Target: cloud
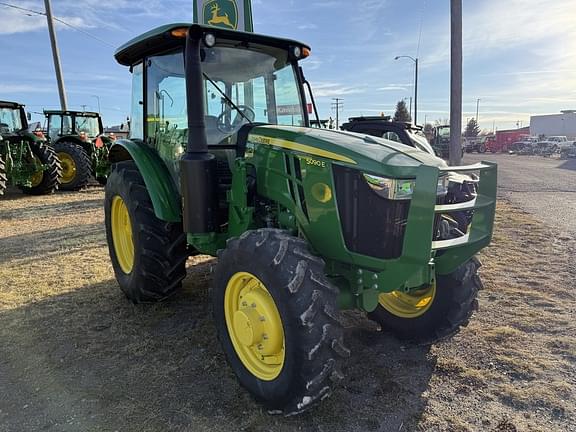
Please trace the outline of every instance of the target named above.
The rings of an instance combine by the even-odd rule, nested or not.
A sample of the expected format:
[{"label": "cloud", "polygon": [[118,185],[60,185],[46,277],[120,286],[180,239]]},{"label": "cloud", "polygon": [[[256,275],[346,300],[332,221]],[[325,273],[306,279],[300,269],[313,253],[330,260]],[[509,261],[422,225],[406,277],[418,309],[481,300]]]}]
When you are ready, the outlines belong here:
[{"label": "cloud", "polygon": [[338,83],[328,83],[318,82],[312,84],[313,92],[316,97],[337,97],[345,95],[364,93],[366,88],[358,87],[354,87],[346,86],[342,84]]},{"label": "cloud", "polygon": [[[44,7],[34,2],[18,2],[19,9],[0,5],[0,22],[2,22],[2,26],[0,26],[0,35],[5,35],[30,32],[45,30],[47,26],[46,16],[35,13],[36,12],[44,13]],[[82,28],[90,28],[91,26],[82,17],[74,15],[58,15],[56,17],[72,26]],[[56,21],[55,24],[58,30],[70,30],[71,27]],[[35,12],[26,12],[23,9],[28,9]]]},{"label": "cloud", "polygon": [[379,91],[408,91],[412,86],[412,84],[388,84],[388,85],[378,88]]},{"label": "cloud", "polygon": [[0,86],[0,94],[9,94],[32,93],[49,93],[55,91],[55,87],[32,85],[14,84],[10,84],[2,83]]}]

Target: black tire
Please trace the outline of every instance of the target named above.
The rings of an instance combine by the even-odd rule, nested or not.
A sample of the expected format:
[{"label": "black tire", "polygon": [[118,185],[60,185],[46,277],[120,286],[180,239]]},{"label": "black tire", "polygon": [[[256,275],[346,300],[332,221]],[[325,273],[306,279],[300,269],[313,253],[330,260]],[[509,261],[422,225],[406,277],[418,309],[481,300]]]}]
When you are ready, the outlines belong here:
[{"label": "black tire", "polygon": [[43,172],[43,176],[40,183],[31,187],[19,186],[23,193],[30,195],[47,195],[52,194],[59,188],[61,179],[62,169],[58,158],[54,150],[45,144],[36,142],[37,143],[30,143],[30,147],[33,153],[46,168]]},{"label": "black tire", "polygon": [[484,144],[480,144],[477,151],[482,154],[486,152],[486,146]]},{"label": "black tire", "polygon": [[[272,229],[261,229],[254,231],[248,231],[239,238],[229,240],[225,250],[221,251],[215,275],[213,293],[213,312],[219,339],[229,362],[240,382],[257,400],[274,413],[294,414],[306,410],[316,402],[324,399],[330,395],[333,388],[343,377],[339,369],[339,358],[348,357],[350,353],[343,343],[343,333],[337,308],[338,290],[324,278],[324,261],[310,254],[307,243],[301,239],[290,236],[284,231]],[[266,286],[279,312],[284,333],[285,355],[284,363],[278,376],[272,380],[262,380],[250,372],[241,361],[234,347],[227,327],[224,309],[224,299],[229,279],[238,272],[249,272],[255,276]]]},{"label": "black tire", "polygon": [[5,162],[4,161],[1,154],[0,155],[0,196],[3,195],[7,187],[7,178]]},{"label": "black tire", "polygon": [[[105,191],[105,225],[110,257],[117,280],[124,294],[135,303],[149,303],[164,300],[181,287],[181,283],[186,275],[185,264],[188,256],[186,248],[186,237],[180,223],[168,223],[157,218],[154,213],[152,202],[141,175],[133,161],[127,161],[116,164],[108,180]],[[120,196],[126,205],[132,229],[132,242],[134,249],[134,257],[132,269],[128,274],[123,271],[117,257],[112,232],[111,209],[113,197]]]},{"label": "black tire", "polygon": [[[64,154],[73,161],[74,166],[72,167],[68,166],[68,163],[63,160],[62,161],[64,176],[60,189],[66,191],[77,191],[87,186],[90,180],[92,171],[92,166],[90,157],[83,147],[74,143],[68,142],[59,142],[54,145],[54,149],[61,159],[63,159],[62,154]],[[68,181],[66,174],[69,169],[76,169],[74,174]]]},{"label": "black tire", "polygon": [[436,292],[430,308],[422,315],[416,318],[404,318],[393,314],[380,305],[372,312],[368,316],[381,325],[384,329],[392,331],[398,338],[419,343],[433,343],[450,337],[458,332],[461,327],[466,327],[474,311],[478,309],[477,293],[482,287],[482,283],[477,273],[480,263],[475,257],[462,265],[455,271],[448,275],[438,275],[436,283]]}]

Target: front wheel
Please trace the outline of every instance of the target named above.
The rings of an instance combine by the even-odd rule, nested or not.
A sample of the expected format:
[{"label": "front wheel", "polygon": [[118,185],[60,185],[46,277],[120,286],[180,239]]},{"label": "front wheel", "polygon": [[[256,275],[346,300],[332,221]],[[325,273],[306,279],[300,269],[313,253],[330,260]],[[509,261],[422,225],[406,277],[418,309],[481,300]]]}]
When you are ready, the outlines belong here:
[{"label": "front wheel", "polygon": [[63,168],[61,190],[70,191],[77,191],[87,186],[90,180],[91,174],[91,161],[87,152],[80,146],[76,144],[68,142],[58,142],[53,146],[61,162]]},{"label": "front wheel", "polygon": [[448,275],[438,275],[434,284],[427,288],[409,293],[395,292],[380,295],[378,308],[370,313],[369,317],[380,324],[384,328],[390,330],[401,339],[409,340],[421,343],[432,343],[449,337],[458,332],[461,327],[466,326],[473,312],[478,308],[477,295],[482,286],[477,271],[481,263],[475,258],[473,258]]},{"label": "front wheel", "polygon": [[324,278],[324,262],[308,252],[307,242],[279,230],[261,229],[247,232],[239,238],[230,240],[220,256],[215,275],[213,294],[213,311],[218,335],[229,363],[243,386],[260,402],[272,411],[290,414],[304,411],[316,402],[328,397],[333,387],[342,377],[338,367],[340,359],[350,354],[343,344],[343,332],[339,322],[337,307],[337,290]]},{"label": "front wheel", "polygon": [[46,195],[53,194],[59,187],[61,180],[62,170],[59,159],[52,148],[42,143],[31,143],[30,145],[33,156],[33,160],[27,161],[31,164],[35,164],[42,167],[32,174],[28,183],[31,186],[19,186],[23,193],[30,195]]},{"label": "front wheel", "polygon": [[187,259],[186,238],[180,223],[171,223],[160,220],[155,216],[151,199],[141,175],[133,161],[125,161],[117,164],[108,179],[105,192],[105,225],[110,257],[117,280],[124,294],[135,303],[156,302],[165,299],[178,289],[186,275],[185,263]]}]

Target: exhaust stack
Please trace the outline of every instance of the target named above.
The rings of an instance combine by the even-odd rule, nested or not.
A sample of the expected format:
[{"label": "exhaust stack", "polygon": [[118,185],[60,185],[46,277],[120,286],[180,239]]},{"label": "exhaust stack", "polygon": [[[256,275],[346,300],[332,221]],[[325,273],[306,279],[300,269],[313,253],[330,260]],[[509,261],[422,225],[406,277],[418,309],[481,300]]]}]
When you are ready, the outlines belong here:
[{"label": "exhaust stack", "polygon": [[207,143],[204,107],[205,106],[202,69],[201,64],[201,48],[202,32],[200,28],[193,26],[189,30],[186,40],[185,61],[188,125],[188,137],[185,154],[180,162],[180,172],[183,214],[183,228],[186,233],[201,234],[215,231],[215,210],[216,206],[215,183],[216,161],[214,155],[209,152]]}]

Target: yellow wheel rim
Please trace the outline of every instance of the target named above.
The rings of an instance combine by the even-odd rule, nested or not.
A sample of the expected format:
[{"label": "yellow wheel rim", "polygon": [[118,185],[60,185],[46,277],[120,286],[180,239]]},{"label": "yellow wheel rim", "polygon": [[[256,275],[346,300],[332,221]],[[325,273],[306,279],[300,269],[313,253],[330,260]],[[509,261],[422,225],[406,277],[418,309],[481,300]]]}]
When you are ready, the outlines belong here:
[{"label": "yellow wheel rim", "polygon": [[74,160],[68,153],[64,152],[59,152],[58,157],[61,163],[62,169],[62,176],[61,180],[63,184],[67,184],[72,182],[76,178],[77,172],[77,168],[76,164]]},{"label": "yellow wheel rim", "polygon": [[[30,181],[31,187],[36,187],[40,185],[41,184],[44,177],[44,169],[39,169],[41,170],[37,171],[31,176]],[[34,164],[42,166],[42,162],[40,160],[37,156],[34,156]]]},{"label": "yellow wheel rim", "polygon": [[238,272],[231,277],[226,288],[224,300],[225,319],[229,335],[237,355],[248,371],[258,378],[265,381],[271,381],[278,377],[282,370],[285,358],[285,344],[283,327],[281,318],[273,298],[262,282],[255,276],[246,272]]},{"label": "yellow wheel rim", "polygon": [[131,273],[134,263],[134,248],[132,230],[132,226],[129,213],[126,205],[120,196],[115,196],[112,201],[111,210],[111,226],[113,242],[117,260],[122,270],[126,274]]},{"label": "yellow wheel rim", "polygon": [[408,318],[410,319],[419,317],[428,311],[433,303],[436,292],[436,284],[434,283],[428,288],[408,293],[396,291],[389,293],[380,294],[379,299],[379,304],[389,312],[394,315],[403,318]]}]

